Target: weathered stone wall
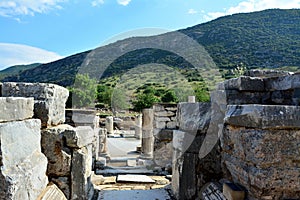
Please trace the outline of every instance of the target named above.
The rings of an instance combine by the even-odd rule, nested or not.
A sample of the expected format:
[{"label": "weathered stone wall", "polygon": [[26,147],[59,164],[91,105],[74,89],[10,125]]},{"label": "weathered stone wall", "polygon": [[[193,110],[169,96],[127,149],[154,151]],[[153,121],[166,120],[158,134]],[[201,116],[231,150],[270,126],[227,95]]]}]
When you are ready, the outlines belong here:
[{"label": "weathered stone wall", "polygon": [[179,130],[174,131],[173,136],[173,145],[174,149],[173,160],[173,166],[172,188],[177,199],[197,199],[199,190],[207,183],[218,180],[222,175],[221,164],[220,147],[218,142],[210,152],[210,153],[203,158],[198,157],[202,146],[208,133],[207,133],[211,116],[211,112],[210,110],[211,104],[207,103],[178,103],[177,119]]},{"label": "weathered stone wall", "polygon": [[41,151],[41,143],[40,145],[41,135],[40,131],[41,127],[41,121],[38,119],[31,119],[33,115],[33,108],[34,102],[33,98],[0,97],[0,158],[0,199],[7,200],[23,199],[26,200],[35,200],[46,187],[48,182],[48,179],[46,175],[47,163],[47,159]]},{"label": "weathered stone wall", "polygon": [[153,106],[153,134],[154,138],[153,153],[153,157],[154,163],[158,166],[165,168],[170,168],[172,165],[171,161],[173,152],[172,148],[173,130],[177,130],[177,121],[176,117],[177,105],[175,104],[157,104]]},{"label": "weathered stone wall", "polygon": [[[7,137],[16,141],[11,143],[7,142],[12,147],[8,149],[9,155],[5,155],[9,160],[17,162],[20,157],[28,152],[29,156],[17,166],[17,178],[12,180],[17,182],[13,185],[17,191],[10,189],[13,182],[3,172],[1,176],[7,182],[3,182],[3,188],[4,194],[0,196],[9,199],[13,195],[19,197],[13,199],[35,199],[45,188],[48,180],[58,186],[63,192],[68,199],[92,199],[94,190],[91,181],[93,159],[98,153],[98,130],[98,124],[97,117],[93,114],[93,120],[89,120],[91,115],[73,115],[73,121],[80,125],[89,125],[74,127],[64,124],[65,120],[65,104],[69,93],[67,89],[53,84],[33,83],[3,83],[1,91],[3,96],[11,96],[0,102],[1,108],[6,110],[0,122],[11,119],[20,120],[33,117],[40,119],[36,125],[32,124],[30,120],[23,121],[12,124],[5,125],[1,123],[4,133],[12,135],[19,135],[19,138],[11,137]],[[30,131],[37,131],[31,135],[40,136],[34,140],[25,134],[30,135]],[[31,148],[35,145],[34,159],[30,156]],[[22,101],[22,96],[31,98]],[[6,164],[9,172],[11,168]],[[27,193],[31,198],[26,198]],[[34,141],[38,141],[38,147]],[[0,135],[4,135],[1,130]],[[13,177],[13,172],[9,177]],[[44,177],[40,174],[44,172]],[[13,158],[15,152],[15,161]],[[5,147],[1,142],[1,146]]]},{"label": "weathered stone wall", "polygon": [[277,77],[275,72],[270,74],[258,73],[252,73],[251,75],[260,77],[244,77],[228,80],[219,85],[219,90],[213,93],[212,99],[216,99],[220,102],[219,107],[226,123],[222,133],[221,141],[222,147],[222,160],[224,177],[244,186],[247,189],[248,199],[298,199],[300,192],[300,184],[299,146],[300,142],[299,135],[299,102],[300,74],[287,74]]},{"label": "weathered stone wall", "polygon": [[[174,150],[172,187],[177,199],[192,199],[199,198],[202,185],[213,180],[227,179],[245,187],[247,199],[299,199],[300,175],[299,160],[300,156],[299,119],[300,85],[300,74],[273,71],[269,72],[253,71],[248,73],[250,75],[224,81],[218,85],[217,90],[211,92],[210,118],[208,128],[202,130],[202,138],[197,139],[194,135],[188,134],[183,129],[194,126],[198,127],[205,123],[196,120],[205,120],[206,116],[201,116],[197,109],[188,109],[189,104],[183,105],[179,104],[177,113],[179,130],[174,132],[173,139]],[[194,154],[182,144],[193,139],[191,147],[196,147]],[[218,176],[213,176],[213,171],[217,172]],[[183,110],[189,110],[184,114]],[[202,139],[204,134],[206,138]]]},{"label": "weathered stone wall", "polygon": [[94,190],[91,181],[92,167],[95,160],[98,155],[98,150],[97,148],[99,144],[98,132],[98,123],[97,118],[94,114],[87,111],[73,110],[71,119],[73,120],[71,124],[77,126],[75,127],[66,124],[62,124],[54,127],[50,127],[42,130],[42,143],[43,151],[49,160],[47,173],[50,181],[56,184],[63,192],[68,199],[92,199]]},{"label": "weathered stone wall", "polygon": [[247,105],[229,106],[225,118],[226,125],[224,129],[224,133],[221,141],[223,149],[222,156],[225,168],[227,174],[226,178],[230,178],[232,181],[242,184],[248,191],[248,199],[291,199],[300,198],[300,151],[299,147],[300,141],[300,122],[299,118],[300,110],[299,106]]}]

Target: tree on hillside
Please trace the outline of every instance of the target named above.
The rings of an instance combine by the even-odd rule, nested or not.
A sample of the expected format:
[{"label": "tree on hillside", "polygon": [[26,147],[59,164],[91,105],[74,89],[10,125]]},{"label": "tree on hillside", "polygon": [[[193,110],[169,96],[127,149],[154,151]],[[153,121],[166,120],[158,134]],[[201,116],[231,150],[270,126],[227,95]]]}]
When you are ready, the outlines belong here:
[{"label": "tree on hillside", "polygon": [[105,104],[111,106],[111,102],[112,96],[113,88],[104,84],[100,84],[98,85],[97,86],[97,102]]},{"label": "tree on hillside", "polygon": [[165,103],[176,103],[178,102],[178,98],[173,90],[167,90],[163,96],[161,97],[161,101]]},{"label": "tree on hillside", "polygon": [[73,86],[68,88],[70,92],[69,98],[71,98],[72,102],[72,107],[75,108],[79,108],[93,106],[93,104],[96,98],[96,87],[97,83],[96,79],[91,79],[88,74],[77,74],[75,78],[75,81]]}]

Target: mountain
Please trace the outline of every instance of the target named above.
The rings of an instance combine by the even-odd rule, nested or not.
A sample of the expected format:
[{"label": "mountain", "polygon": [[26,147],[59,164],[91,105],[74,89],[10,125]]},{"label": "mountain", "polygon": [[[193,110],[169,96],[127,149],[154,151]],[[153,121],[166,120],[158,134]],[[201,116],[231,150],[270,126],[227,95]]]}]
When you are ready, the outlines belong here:
[{"label": "mountain", "polygon": [[22,65],[18,65],[12,66],[0,71],[0,81],[4,78],[8,76],[13,76],[17,75],[23,71],[31,69],[36,67],[40,65],[40,63],[32,63],[34,64]]},{"label": "mountain", "polygon": [[[212,21],[177,31],[192,38],[204,47],[209,54],[224,77],[230,75],[230,70],[240,66],[246,67],[247,69],[260,68],[273,68],[287,67],[300,68],[300,9],[294,9],[284,10],[278,9],[273,9],[258,12],[238,14],[222,17]],[[121,74],[136,66],[149,63],[158,63],[167,65],[175,68],[186,69],[194,67],[186,59],[172,52],[160,49],[152,48],[148,48],[136,49],[118,57],[114,60],[110,60],[110,57],[128,46],[140,45],[149,41],[158,44],[163,44],[162,37],[167,36],[172,37],[173,31],[164,35],[145,37],[134,37],[119,41],[96,49],[92,51],[88,51],[74,55],[65,58],[51,63],[39,65],[38,67],[24,71],[16,75],[4,78],[4,81],[45,82],[55,83],[65,86],[71,85],[74,81],[75,74],[79,71],[85,71],[91,74],[96,74],[97,69],[99,72],[99,66],[108,65],[98,78],[103,78]],[[88,64],[93,66],[88,69],[83,68]],[[95,58],[102,58],[96,62]]]}]

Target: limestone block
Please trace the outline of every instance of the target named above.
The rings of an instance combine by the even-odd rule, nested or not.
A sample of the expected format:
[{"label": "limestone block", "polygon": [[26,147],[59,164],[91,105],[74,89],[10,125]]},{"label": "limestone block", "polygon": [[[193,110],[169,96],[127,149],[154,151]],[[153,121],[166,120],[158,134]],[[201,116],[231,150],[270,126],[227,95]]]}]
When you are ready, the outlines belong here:
[{"label": "limestone block", "polygon": [[175,116],[175,112],[169,111],[161,111],[157,112],[154,112],[154,116],[161,117],[170,117]]},{"label": "limestone block", "polygon": [[208,103],[179,103],[178,105],[177,118],[177,122],[180,130],[185,131],[196,132],[199,130],[204,130],[208,126],[210,115],[209,108],[210,110],[210,104]]},{"label": "limestone block", "polygon": [[174,121],[169,121],[171,122],[167,122],[166,127],[169,129],[176,129],[177,125],[178,124]]},{"label": "limestone block", "polygon": [[281,77],[265,78],[264,81],[266,90],[270,91],[281,90],[288,90],[298,88],[300,88],[300,74],[291,74],[293,75],[279,76]]},{"label": "limestone block", "polygon": [[172,141],[173,137],[173,130],[163,129],[153,129],[158,131],[157,132],[155,135],[154,135],[157,140],[161,142],[168,142]]},{"label": "limestone block", "polygon": [[47,187],[43,192],[37,199],[38,200],[67,200],[67,199],[60,189],[54,184],[52,184],[48,186]]},{"label": "limestone block", "polygon": [[296,100],[296,103],[295,100],[295,94],[294,90],[286,90],[282,91],[274,91],[270,93],[270,101],[272,104],[283,105],[298,105],[299,103],[300,102]]},{"label": "limestone block", "polygon": [[170,107],[166,107],[165,110],[175,112],[177,111],[177,104],[174,105],[176,106]]},{"label": "limestone block", "polygon": [[48,165],[47,174],[51,176],[66,176],[70,175],[71,169],[71,149],[65,146],[64,143],[64,134],[66,131],[71,132],[76,132],[74,128],[68,125],[63,124],[65,125],[58,125],[58,126],[42,130],[42,138],[41,142],[42,148],[44,153],[48,159]]},{"label": "limestone block", "polygon": [[1,112],[0,118],[0,122],[14,121],[27,119],[32,118],[33,114],[34,105],[34,101],[33,98],[10,97],[9,97],[0,97],[0,114]]},{"label": "limestone block", "polygon": [[269,70],[271,69],[266,70],[252,69],[253,70],[249,70],[245,73],[247,76],[256,77],[260,77],[265,78],[276,77],[288,75],[292,75],[294,73],[292,72],[283,71],[275,70]]},{"label": "limestone block", "polygon": [[165,129],[166,127],[166,123],[161,121],[155,121],[154,125],[156,125],[154,127],[158,129]]},{"label": "limestone block", "polygon": [[160,104],[157,104],[153,105],[153,108],[154,112],[158,112],[166,110],[164,109],[166,108],[162,105]]},{"label": "limestone block", "polygon": [[72,123],[76,126],[90,126],[93,128],[98,128],[99,126],[99,117],[97,116],[96,115],[94,110],[87,110],[71,109],[67,109],[67,117],[69,117]]},{"label": "limestone block", "polygon": [[172,147],[173,146],[172,142],[168,143],[165,144],[162,142],[158,148],[156,148],[153,154],[153,158],[154,162],[157,166],[164,167],[171,165],[172,159],[173,150]]},{"label": "limestone block", "polygon": [[168,122],[172,120],[168,117],[155,117],[155,121],[160,122]]},{"label": "limestone block", "polygon": [[225,123],[236,126],[240,126],[258,128],[266,129],[267,128],[300,128],[300,122],[299,118],[300,114],[300,108],[295,106],[263,105],[229,105],[226,114],[225,119]]},{"label": "limestone block", "polygon": [[218,87],[218,89],[224,90],[230,90],[249,91],[264,91],[264,83],[263,79],[255,77],[241,76],[241,77],[230,79],[223,82],[223,84],[219,84]]},{"label": "limestone block", "polygon": [[93,187],[91,182],[92,168],[92,145],[88,145],[80,149],[74,150],[73,155],[72,163],[71,182],[71,189],[72,193],[70,198],[76,200],[89,199],[89,192],[93,192]]},{"label": "limestone block", "polygon": [[69,93],[67,89],[60,86],[54,84],[38,83],[21,83],[7,82],[2,84],[2,96],[5,97],[13,96],[14,97],[33,97],[35,101],[34,109],[34,113],[35,117],[41,119],[43,127],[53,126],[64,123],[65,119],[65,104],[67,100]]},{"label": "limestone block", "polygon": [[40,144],[41,136],[40,132],[41,124],[40,120],[36,119],[30,119],[30,120],[2,123],[0,125],[0,163],[1,167],[0,174],[0,199],[11,200],[19,199],[30,200],[35,200],[46,187],[48,182],[48,179],[46,175],[47,163],[47,158],[41,152],[41,146]]},{"label": "limestone block", "polygon": [[235,128],[227,126],[224,132],[224,135],[221,139],[223,151],[237,158],[239,158],[251,163],[255,163],[257,166],[266,167],[274,166],[274,165],[283,167],[286,166],[297,166],[297,163],[300,162],[300,151],[298,147],[300,138],[300,130],[259,130],[253,129]]},{"label": "limestone block", "polygon": [[73,129],[67,130],[64,132],[64,136],[66,139],[66,144],[68,147],[77,148],[81,148],[88,145],[93,143],[95,139],[95,134],[93,129],[89,126],[80,126]]}]

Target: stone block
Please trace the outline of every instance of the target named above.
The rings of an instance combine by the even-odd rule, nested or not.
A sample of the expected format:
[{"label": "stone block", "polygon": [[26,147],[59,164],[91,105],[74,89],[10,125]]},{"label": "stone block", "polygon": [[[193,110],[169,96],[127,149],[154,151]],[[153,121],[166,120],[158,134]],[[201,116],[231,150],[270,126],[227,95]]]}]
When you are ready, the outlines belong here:
[{"label": "stone block", "polygon": [[173,137],[173,130],[163,129],[154,129],[159,131],[157,133],[155,136],[156,139],[162,142],[168,142],[172,141]]},{"label": "stone block", "polygon": [[245,74],[246,76],[257,77],[265,78],[276,77],[282,76],[291,75],[294,73],[292,72],[283,71],[275,70],[271,70],[269,69],[265,70],[255,69],[251,69],[253,70],[248,70]]},{"label": "stone block", "polygon": [[155,117],[155,121],[160,122],[168,122],[172,120],[168,117]]},{"label": "stone block", "polygon": [[43,192],[37,199],[38,200],[67,200],[67,199],[60,189],[54,184],[50,184],[52,185],[48,185],[46,189]]},{"label": "stone block", "polygon": [[161,111],[157,112],[154,112],[154,116],[159,117],[172,117],[176,115],[176,113],[171,111]]},{"label": "stone block", "polygon": [[210,116],[210,104],[208,103],[179,103],[178,105],[177,118],[177,122],[180,130],[184,131],[195,132],[197,133],[198,130],[203,130],[207,128],[209,122]]},{"label": "stone block", "polygon": [[299,74],[295,74],[283,76],[278,77],[266,78],[264,80],[265,85],[265,89],[269,91],[284,90],[288,90],[293,89],[300,88],[300,74],[298,73]]},{"label": "stone block", "polygon": [[161,121],[155,121],[154,126],[155,124],[154,128],[161,129],[165,129],[166,127],[166,123]]},{"label": "stone block", "polygon": [[151,178],[145,175],[118,175],[117,178],[117,182],[122,182],[139,183],[155,183],[155,181]]},{"label": "stone block", "polygon": [[177,127],[177,123],[174,121],[169,121],[171,122],[167,122],[166,127],[169,129],[176,129]]},{"label": "stone block", "polygon": [[94,114],[85,114],[74,112],[73,113],[72,120],[75,124],[77,126],[86,126],[90,125],[93,128],[98,128],[94,126],[97,124],[94,122],[98,120],[97,119],[98,117]]},{"label": "stone block", "polygon": [[47,164],[47,158],[41,152],[41,146],[40,144],[41,136],[40,132],[41,124],[40,120],[36,119],[29,119],[31,120],[18,121],[14,122],[0,123],[0,164],[1,168],[0,173],[0,199],[11,200],[15,199],[34,200],[38,197],[41,192],[46,188],[48,181],[46,174]]},{"label": "stone block", "polygon": [[0,118],[0,122],[14,121],[28,119],[33,117],[34,102],[33,98],[10,97],[9,97],[0,97],[0,111],[1,115]]},{"label": "stone block", "polygon": [[219,84],[219,89],[231,90],[248,91],[264,91],[264,83],[263,79],[255,77],[242,76],[240,77],[231,79],[224,81],[224,83],[220,85]]},{"label": "stone block", "polygon": [[238,185],[231,183],[224,183],[223,186],[223,193],[224,197],[228,200],[244,200],[245,198],[245,193]]},{"label": "stone block", "polygon": [[[227,126],[221,139],[223,149],[223,153],[227,153],[237,158],[244,160],[248,162],[264,168],[276,165],[281,167],[288,166],[292,167],[296,166],[300,167],[299,163],[300,161],[300,150],[298,149],[298,145],[300,138],[300,130],[262,130],[252,129],[236,128]],[[288,149],[285,147],[289,147]]]},{"label": "stone block", "polygon": [[158,112],[165,111],[165,107],[163,105],[159,104],[155,104],[154,106],[153,104],[153,108],[154,112]]},{"label": "stone block", "polygon": [[92,145],[88,145],[80,149],[77,149],[73,151],[72,165],[71,176],[71,192],[72,190],[71,199],[77,200],[88,199],[89,199],[90,193],[93,193],[93,186],[91,182],[92,168]]},{"label": "stone block", "polygon": [[65,119],[65,104],[67,100],[69,93],[67,89],[60,86],[54,84],[38,83],[21,83],[7,82],[2,84],[2,97],[33,97],[35,101],[34,110],[34,116],[42,120],[42,127],[53,126],[64,123]]},{"label": "stone block", "polygon": [[65,125],[58,125],[58,126],[42,130],[42,138],[41,143],[43,152],[46,156],[48,159],[48,165],[47,172],[48,176],[66,176],[70,175],[71,171],[71,149],[65,146],[64,135],[66,131],[69,132],[76,132],[74,128],[68,125],[63,124]]},{"label": "stone block", "polygon": [[155,148],[153,155],[153,160],[156,166],[164,167],[168,167],[166,166],[171,165],[172,160],[173,150],[172,146],[173,146],[172,142],[168,142],[170,143],[160,143],[160,145]]},{"label": "stone block", "polygon": [[95,134],[93,129],[89,126],[79,126],[74,129],[70,129],[65,131],[64,134],[65,139],[66,137],[66,144],[68,147],[75,148],[81,148],[88,145],[93,143],[95,139]]},{"label": "stone block", "polygon": [[176,104],[172,107],[166,107],[165,110],[175,112],[177,111],[177,104]]},{"label": "stone block", "polygon": [[257,128],[267,129],[281,128],[279,129],[288,128],[300,128],[300,108],[296,106],[262,105],[229,105],[225,117],[225,123],[235,126],[239,126]]}]

